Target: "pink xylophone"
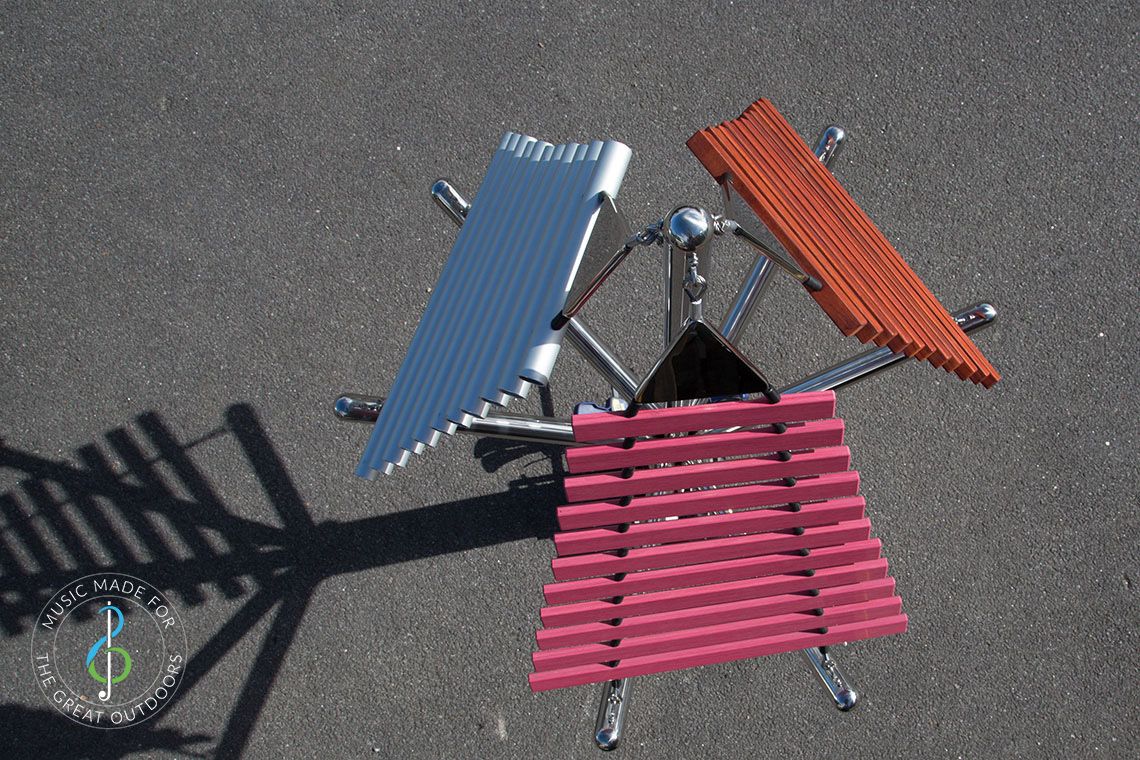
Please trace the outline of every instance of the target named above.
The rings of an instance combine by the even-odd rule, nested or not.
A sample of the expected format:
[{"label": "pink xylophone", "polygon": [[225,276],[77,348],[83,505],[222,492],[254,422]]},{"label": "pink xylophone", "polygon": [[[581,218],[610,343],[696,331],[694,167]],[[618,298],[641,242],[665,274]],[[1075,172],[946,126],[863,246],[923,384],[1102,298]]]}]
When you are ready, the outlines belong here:
[{"label": "pink xylophone", "polygon": [[561,531],[554,536],[553,583],[547,584],[530,686],[541,691],[848,642],[904,632],[907,624],[878,540],[871,537],[857,472],[850,471],[843,421],[836,418],[833,391],[785,394],[779,402],[747,401],[573,416],[574,438],[589,445],[567,450],[566,504],[556,511]]}]

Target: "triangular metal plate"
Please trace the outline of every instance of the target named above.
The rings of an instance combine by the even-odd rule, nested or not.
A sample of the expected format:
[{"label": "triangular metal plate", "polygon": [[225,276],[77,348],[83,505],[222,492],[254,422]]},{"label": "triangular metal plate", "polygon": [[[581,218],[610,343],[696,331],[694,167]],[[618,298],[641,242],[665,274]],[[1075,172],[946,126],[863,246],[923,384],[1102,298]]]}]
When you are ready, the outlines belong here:
[{"label": "triangular metal plate", "polygon": [[630,251],[625,245],[632,235],[630,224],[617,206],[613,198],[605,192],[600,192],[600,206],[595,223],[573,280],[563,311],[568,316],[575,314],[602,284],[627,255]]},{"label": "triangular metal plate", "polygon": [[763,373],[757,368],[718,332],[701,321],[690,321],[637,389],[634,400],[638,404],[665,403],[689,400],[761,393],[773,401],[778,398]]}]

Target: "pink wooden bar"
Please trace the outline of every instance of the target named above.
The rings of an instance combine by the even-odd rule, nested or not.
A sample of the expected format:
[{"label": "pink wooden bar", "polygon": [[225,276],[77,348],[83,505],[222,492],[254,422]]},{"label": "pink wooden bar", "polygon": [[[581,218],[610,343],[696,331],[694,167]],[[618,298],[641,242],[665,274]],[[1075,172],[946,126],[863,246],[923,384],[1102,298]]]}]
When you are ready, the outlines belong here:
[{"label": "pink wooden bar", "polygon": [[797,632],[698,647],[680,652],[671,652],[624,659],[612,666],[597,664],[584,665],[530,674],[529,679],[533,692],[606,681],[617,678],[625,678],[799,650],[811,647],[832,646],[846,642],[902,633],[907,629],[907,615],[899,614],[868,621],[832,626],[826,634]]},{"label": "pink wooden bar", "polygon": [[680,462],[696,458],[707,459],[761,454],[787,450],[791,451],[841,445],[844,437],[844,422],[838,418],[804,423],[780,433],[763,430],[742,430],[734,432],[672,438],[639,439],[629,449],[620,443],[594,445],[566,449],[566,459],[569,472],[576,474],[588,472]]},{"label": "pink wooden bar", "polygon": [[626,527],[588,529],[559,533],[554,536],[556,551],[559,557],[651,545],[672,543],[745,534],[760,533],[800,527],[812,527],[857,519],[863,517],[865,504],[863,497],[848,497],[804,505],[797,512],[781,508],[769,508],[700,517],[688,517],[676,520],[634,524]]},{"label": "pink wooden bar", "polygon": [[778,479],[786,477],[799,477],[846,470],[850,463],[850,453],[846,446],[837,446],[792,454],[790,459],[783,461],[775,455],[746,459],[729,460],[673,467],[635,470],[627,477],[620,471],[569,476],[565,480],[566,499],[573,502],[613,498],[686,488],[698,488]]},{"label": "pink wooden bar", "polygon": [[575,415],[572,420],[576,440],[583,442],[594,442],[652,435],[660,435],[732,427],[749,427],[780,422],[787,423],[834,417],[835,397],[832,391],[804,393],[786,394],[778,403],[772,404],[765,401],[723,402],[698,406],[640,410],[632,418],[623,412]]},{"label": "pink wooden bar", "polygon": [[808,528],[800,535],[789,533],[771,533],[706,540],[687,543],[632,549],[623,556],[601,553],[556,558],[551,562],[555,580],[566,580],[670,567],[828,546],[868,539],[870,532],[870,520],[862,519],[832,525]]},{"label": "pink wooden bar", "polygon": [[536,691],[616,679],[881,636],[904,631],[907,623],[878,540],[871,539],[858,473],[852,472],[841,419],[821,419],[834,413],[833,393],[786,394],[779,403],[731,402],[639,411],[636,415],[598,414],[574,417],[576,439],[595,443],[567,452],[566,505],[558,509],[559,532],[554,535],[553,583],[546,584],[531,685]]},{"label": "pink wooden bar", "polygon": [[620,578],[600,577],[545,584],[543,590],[545,600],[551,605],[562,605],[543,608],[541,615],[542,622],[549,626],[615,618],[616,604],[596,601],[624,597],[622,604],[642,612],[658,611],[667,607],[650,607],[647,595],[652,592],[684,593],[682,589],[705,588],[704,584],[774,578],[769,593],[781,593],[814,587],[807,575],[784,575],[815,570],[815,578],[823,578],[826,569],[877,559],[881,553],[881,542],[876,538],[812,550],[806,557],[796,554],[778,554],[757,556],[633,573]]},{"label": "pink wooden bar", "polygon": [[[790,593],[696,606],[685,605],[678,608],[645,615],[629,616],[628,611],[618,624],[598,622],[538,630],[535,634],[539,650],[604,642],[677,630],[702,627],[708,625],[843,605],[894,595],[894,580],[885,576],[885,561],[880,559],[882,576],[862,582],[844,582],[835,587],[823,585],[818,596]],[[848,570],[843,575],[859,575]]]},{"label": "pink wooden bar", "polygon": [[776,484],[748,485],[634,498],[624,507],[615,501],[588,502],[560,507],[557,511],[559,525],[565,531],[677,516],[694,515],[726,510],[760,507],[856,495],[859,487],[858,472],[849,471],[799,479],[794,485]]},{"label": "pink wooden bar", "polygon": [[901,610],[901,600],[893,595],[835,607],[820,607],[822,614],[817,616],[809,612],[796,612],[770,615],[721,623],[711,620],[701,628],[678,630],[644,636],[624,637],[616,645],[594,644],[535,652],[531,657],[536,671],[543,671],[664,653],[684,654],[685,650],[710,645],[855,623],[898,614]]}]

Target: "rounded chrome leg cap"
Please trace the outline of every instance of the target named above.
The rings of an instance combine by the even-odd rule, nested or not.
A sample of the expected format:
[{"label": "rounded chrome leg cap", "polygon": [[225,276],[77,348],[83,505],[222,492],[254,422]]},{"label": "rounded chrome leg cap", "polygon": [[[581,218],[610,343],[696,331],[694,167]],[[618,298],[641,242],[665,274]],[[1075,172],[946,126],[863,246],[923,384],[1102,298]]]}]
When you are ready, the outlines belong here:
[{"label": "rounded chrome leg cap", "polygon": [[619,738],[614,730],[607,728],[597,732],[595,736],[595,741],[596,745],[600,750],[607,751],[611,751],[615,749],[619,746]]},{"label": "rounded chrome leg cap", "polygon": [[835,703],[837,708],[843,712],[848,712],[855,708],[860,697],[859,693],[852,689],[848,689],[841,692],[835,696]]}]

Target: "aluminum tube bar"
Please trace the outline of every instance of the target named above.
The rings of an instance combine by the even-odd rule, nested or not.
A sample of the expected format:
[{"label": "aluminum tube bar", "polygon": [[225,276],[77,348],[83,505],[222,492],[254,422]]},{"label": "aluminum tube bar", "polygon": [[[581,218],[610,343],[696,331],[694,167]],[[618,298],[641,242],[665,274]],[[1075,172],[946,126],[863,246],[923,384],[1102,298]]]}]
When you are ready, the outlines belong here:
[{"label": "aluminum tube bar", "polygon": [[[551,327],[552,318],[564,304],[598,216],[602,196],[616,196],[631,155],[629,148],[615,141],[554,145],[523,135],[507,132],[496,151],[429,300],[356,472],[367,479],[403,466],[415,455],[515,397],[524,397],[532,386],[547,384],[561,347],[563,332]],[[461,211],[463,205],[440,186],[433,195],[446,208]]]},{"label": "aluminum tube bar", "polygon": [[[624,399],[631,399],[636,391],[637,381],[630,372],[616,357],[606,344],[579,318],[575,317],[570,320],[565,329],[565,336],[573,347],[580,353],[595,370],[599,372]],[[433,185],[430,193],[437,203],[458,226],[462,226],[471,205],[454,187],[447,179],[439,179]]]}]

